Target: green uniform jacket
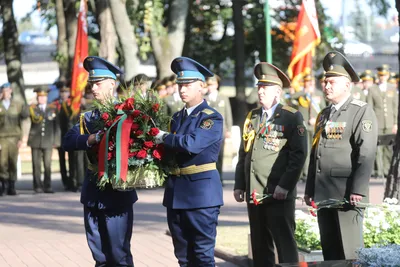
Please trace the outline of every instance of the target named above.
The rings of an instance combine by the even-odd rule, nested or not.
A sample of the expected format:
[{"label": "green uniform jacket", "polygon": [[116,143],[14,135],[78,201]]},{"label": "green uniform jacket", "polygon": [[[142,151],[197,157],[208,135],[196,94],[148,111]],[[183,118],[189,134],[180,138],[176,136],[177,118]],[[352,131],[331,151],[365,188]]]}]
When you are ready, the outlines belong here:
[{"label": "green uniform jacket", "polygon": [[261,137],[262,127],[259,132],[262,108],[258,108],[251,111],[248,116],[250,123],[243,128],[244,136],[254,128],[256,134],[248,152],[244,150],[246,146],[242,140],[239,152],[239,160],[236,168],[234,189],[246,190],[246,202],[253,203],[250,195],[255,189],[257,193],[264,194],[273,194],[276,186],[278,185],[285,189],[289,190],[287,198],[292,199],[296,197],[296,185],[307,156],[307,134],[301,113],[290,107],[279,104],[270,120],[269,130],[265,138]]},{"label": "green uniform jacket", "polygon": [[374,85],[369,88],[369,92],[367,98],[367,103],[372,106],[378,120],[379,133],[391,133],[392,128],[394,124],[397,124],[398,102],[398,97],[397,90],[392,84],[387,84],[387,88],[386,92],[381,92],[378,85]]},{"label": "green uniform jacket", "polygon": [[326,107],[320,114],[317,121],[316,130],[310,157],[310,161],[306,186],[305,194],[311,197],[317,202],[329,199],[334,199],[341,200],[345,198],[348,199],[351,193],[357,194],[367,197],[362,200],[368,202],[369,181],[374,163],[377,144],[377,120],[371,106],[364,102],[354,99],[351,95],[343,106],[333,116],[329,121],[331,106]]},{"label": "green uniform jacket", "polygon": [[353,85],[352,90],[351,90],[353,98],[359,100],[363,101],[365,102],[367,97],[363,90],[360,86]]},{"label": "green uniform jacket", "polygon": [[28,146],[34,148],[38,148],[47,149],[60,146],[61,140],[58,111],[56,106],[51,104],[47,104],[45,112],[42,112],[37,105],[31,105],[29,109],[30,113],[31,122],[31,126],[28,139]]},{"label": "green uniform jacket", "polygon": [[73,116],[71,104],[71,100],[69,100],[65,102],[61,102],[57,103],[59,106],[59,122],[61,133],[61,137],[63,137],[68,131],[70,129],[79,121],[79,114],[75,116]]},{"label": "green uniform jacket", "polygon": [[28,111],[28,107],[23,103],[11,99],[10,105],[7,111],[1,103],[0,105],[0,138],[5,137],[16,137],[22,140],[22,135],[23,135],[21,126],[22,120],[28,117],[29,115]]},{"label": "green uniform jacket", "polygon": [[[326,103],[322,92],[323,91],[315,90],[314,91],[311,95],[311,99],[312,101],[308,107],[304,107],[299,104],[297,108],[302,115],[306,125],[307,125],[307,130],[313,132],[314,130],[314,125],[309,125],[309,120],[312,118],[316,118],[321,110],[326,107]],[[299,92],[292,95],[293,99],[294,97],[299,103],[298,99],[302,96],[305,100],[306,94],[303,92]]]},{"label": "green uniform jacket", "polygon": [[229,99],[229,97],[222,95],[219,92],[216,101],[211,101],[207,96],[206,98],[208,105],[217,110],[222,116],[224,120],[224,132],[228,131],[229,132],[231,131],[232,125],[233,124],[232,119],[232,111]]},{"label": "green uniform jacket", "polygon": [[171,116],[182,109],[184,105],[181,99],[175,100],[174,96],[173,95],[169,95],[164,99],[165,103],[165,108],[168,115]]}]

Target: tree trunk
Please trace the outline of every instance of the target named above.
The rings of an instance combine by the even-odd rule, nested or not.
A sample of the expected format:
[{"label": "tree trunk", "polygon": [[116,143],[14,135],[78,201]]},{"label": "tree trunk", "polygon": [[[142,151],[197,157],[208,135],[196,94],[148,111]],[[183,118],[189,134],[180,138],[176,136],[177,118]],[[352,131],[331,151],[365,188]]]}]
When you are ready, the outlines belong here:
[{"label": "tree trunk", "polygon": [[[396,135],[394,150],[393,148],[393,156],[391,161],[391,165],[386,182],[385,192],[384,194],[384,198],[395,198],[400,200],[400,179],[399,175],[400,159],[400,133],[399,128]],[[398,15],[400,15],[400,0],[396,0],[396,8],[398,12]],[[400,125],[400,104],[398,110],[398,120],[397,125]],[[399,49],[398,58],[399,63],[400,61],[400,51]],[[400,39],[398,45],[400,50]],[[400,93],[399,95],[399,103],[400,101]],[[400,33],[400,27],[399,30]]]},{"label": "tree trunk", "polygon": [[5,60],[7,68],[7,74],[8,80],[11,84],[13,89],[13,97],[18,100],[22,100],[26,102],[24,91],[24,82],[22,70],[21,55],[20,47],[18,39],[18,31],[13,11],[13,0],[1,0],[0,3],[2,15],[3,23],[3,34],[4,50]]},{"label": "tree trunk", "polygon": [[105,59],[114,64],[116,63],[116,51],[117,37],[113,21],[109,4],[108,0],[96,0],[96,9],[100,31],[100,39],[99,56]]},{"label": "tree trunk", "polygon": [[134,28],[131,24],[126,10],[125,0],[109,0],[110,7],[113,20],[117,35],[122,48],[124,59],[124,77],[126,81],[132,79],[135,73],[137,73],[140,61],[138,55],[138,47],[135,36],[134,32]]},{"label": "tree trunk", "polygon": [[77,11],[76,7],[75,2],[74,0],[64,0],[64,8],[66,24],[66,30],[68,45],[68,72],[67,76],[69,79],[71,78],[73,61],[74,60],[75,48],[77,29]]},{"label": "tree trunk", "polygon": [[244,42],[245,38],[244,35],[243,20],[242,9],[245,1],[241,0],[232,1],[234,27],[235,31],[234,44],[235,66],[235,75],[236,97],[236,104],[237,104],[235,109],[237,113],[238,117],[237,121],[240,126],[244,125],[244,121],[247,113],[247,105],[245,91],[245,55],[244,51],[245,47]]},{"label": "tree trunk", "polygon": [[66,25],[63,0],[55,0],[56,16],[58,34],[57,41],[57,60],[59,64],[60,80],[65,81],[68,76],[68,47],[67,38]]},{"label": "tree trunk", "polygon": [[[172,60],[177,57],[181,56],[185,40],[186,19],[189,11],[189,1],[185,0],[175,0],[170,3],[168,20],[168,25],[165,33],[157,33],[157,26],[153,22],[151,36],[151,41],[157,69],[157,78],[163,78],[172,74],[170,67]],[[163,26],[157,25],[160,29]]]}]

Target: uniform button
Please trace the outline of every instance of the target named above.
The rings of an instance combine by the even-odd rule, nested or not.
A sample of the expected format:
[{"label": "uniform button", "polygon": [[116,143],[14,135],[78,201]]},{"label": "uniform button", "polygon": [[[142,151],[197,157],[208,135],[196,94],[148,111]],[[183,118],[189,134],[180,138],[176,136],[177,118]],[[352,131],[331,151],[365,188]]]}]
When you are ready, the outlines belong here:
[{"label": "uniform button", "polygon": [[254,162],[254,159],[251,159],[251,162]]},{"label": "uniform button", "polygon": [[387,108],[384,108],[384,112],[387,112]]},{"label": "uniform button", "polygon": [[322,157],[319,155],[318,154],[317,159],[320,159]]},{"label": "uniform button", "polygon": [[252,174],[253,173],[256,171],[252,170]]},{"label": "uniform button", "polygon": [[45,134],[43,133],[40,135],[45,136]]},{"label": "uniform button", "polygon": [[45,131],[45,128],[42,128],[42,131]]},{"label": "uniform button", "polygon": [[320,173],[322,171],[319,169],[318,168],[317,173]]}]

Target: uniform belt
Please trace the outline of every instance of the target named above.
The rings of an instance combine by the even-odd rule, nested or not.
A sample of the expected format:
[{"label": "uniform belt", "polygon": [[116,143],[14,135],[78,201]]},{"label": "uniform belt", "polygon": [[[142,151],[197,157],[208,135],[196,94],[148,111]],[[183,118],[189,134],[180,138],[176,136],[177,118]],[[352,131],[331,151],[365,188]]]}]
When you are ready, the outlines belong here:
[{"label": "uniform belt", "polygon": [[213,163],[209,163],[200,165],[191,165],[186,167],[180,168],[176,168],[170,171],[170,174],[179,176],[180,175],[188,175],[195,174],[208,171],[215,170],[216,170],[216,164],[214,161]]}]

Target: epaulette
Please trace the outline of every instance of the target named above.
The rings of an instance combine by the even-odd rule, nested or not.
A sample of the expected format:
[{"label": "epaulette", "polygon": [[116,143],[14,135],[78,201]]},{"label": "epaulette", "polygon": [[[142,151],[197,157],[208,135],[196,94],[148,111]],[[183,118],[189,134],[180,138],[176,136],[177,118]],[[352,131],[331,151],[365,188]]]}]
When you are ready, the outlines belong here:
[{"label": "epaulette", "polygon": [[363,101],[355,99],[353,99],[350,103],[361,107],[365,106],[367,103]]},{"label": "epaulette", "polygon": [[214,113],[214,111],[210,109],[206,109],[208,108],[205,109],[200,112],[207,113],[205,114],[210,115]]},{"label": "epaulette", "polygon": [[85,130],[86,132],[86,133],[90,134],[90,133],[86,125],[85,114],[90,113],[88,112],[93,112],[91,111],[87,111],[80,114],[79,122],[80,128],[80,133],[81,135],[85,134]]},{"label": "epaulette", "polygon": [[34,109],[38,106],[36,104],[32,104],[31,103],[30,108]]},{"label": "epaulette", "polygon": [[284,110],[286,110],[292,113],[296,113],[297,111],[297,110],[289,106],[286,105],[281,108]]}]

